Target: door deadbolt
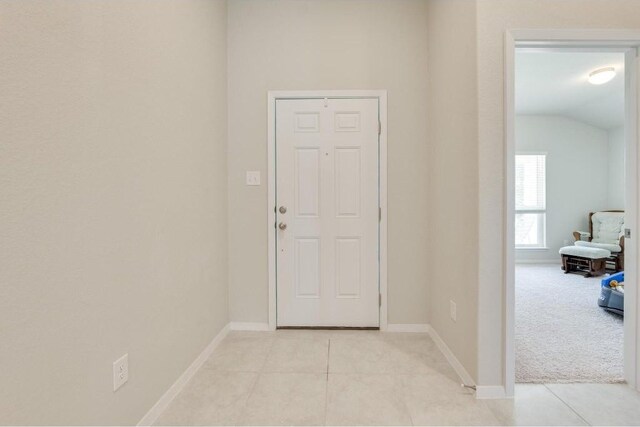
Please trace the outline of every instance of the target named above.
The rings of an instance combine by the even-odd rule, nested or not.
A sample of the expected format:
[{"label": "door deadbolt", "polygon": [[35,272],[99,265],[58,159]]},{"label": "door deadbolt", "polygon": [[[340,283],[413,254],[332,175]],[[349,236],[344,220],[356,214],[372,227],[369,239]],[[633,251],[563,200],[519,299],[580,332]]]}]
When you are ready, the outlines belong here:
[{"label": "door deadbolt", "polygon": [[287,224],[282,222],[280,222],[278,226],[279,229],[284,231],[285,229],[286,231],[287,225]]},{"label": "door deadbolt", "polygon": [[281,206],[279,209],[279,211],[281,214],[285,214],[287,212],[287,208],[285,206]]}]

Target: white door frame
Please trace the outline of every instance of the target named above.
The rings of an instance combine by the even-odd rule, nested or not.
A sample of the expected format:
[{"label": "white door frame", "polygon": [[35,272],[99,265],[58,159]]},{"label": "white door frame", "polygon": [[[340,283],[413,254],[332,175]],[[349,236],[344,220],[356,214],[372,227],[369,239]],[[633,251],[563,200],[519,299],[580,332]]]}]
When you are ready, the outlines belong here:
[{"label": "white door frame", "polygon": [[379,137],[379,200],[381,211],[381,218],[379,228],[379,291],[381,295],[379,322],[381,330],[387,330],[387,90],[321,90],[317,91],[268,91],[268,139],[267,143],[268,157],[268,214],[267,219],[269,282],[269,330],[275,330],[277,326],[277,299],[276,250],[276,231],[275,227],[276,219],[276,174],[276,100],[281,99],[329,99],[344,98],[355,99],[360,98],[377,99],[379,103],[379,120],[382,128]]},{"label": "white door frame", "polygon": [[629,267],[625,271],[625,281],[630,277],[635,283],[626,291],[624,333],[624,373],[627,383],[636,390],[640,384],[640,364],[637,356],[640,352],[638,334],[638,311],[640,295],[637,291],[638,241],[640,237],[637,221],[638,203],[638,109],[638,76],[636,52],[640,44],[640,31],[630,30],[579,30],[525,29],[507,31],[505,37],[505,80],[504,95],[505,145],[505,166],[506,176],[504,188],[505,235],[504,246],[504,322],[505,326],[503,331],[504,357],[503,373],[505,393],[508,398],[514,395],[515,381],[515,198],[515,55],[517,47],[549,49],[558,48],[581,50],[611,49],[625,52],[625,92],[626,112],[625,131],[626,147],[625,196],[626,226],[632,229],[632,238],[625,242],[625,257],[630,257]]}]

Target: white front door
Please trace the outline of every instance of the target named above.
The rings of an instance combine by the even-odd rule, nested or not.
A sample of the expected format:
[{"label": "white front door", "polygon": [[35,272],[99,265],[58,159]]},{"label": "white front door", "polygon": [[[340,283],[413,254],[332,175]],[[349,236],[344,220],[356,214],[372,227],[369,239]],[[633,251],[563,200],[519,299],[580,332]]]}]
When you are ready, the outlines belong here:
[{"label": "white front door", "polygon": [[277,99],[276,104],[276,224],[277,326],[318,326],[379,327],[379,104],[376,98],[360,99]]}]

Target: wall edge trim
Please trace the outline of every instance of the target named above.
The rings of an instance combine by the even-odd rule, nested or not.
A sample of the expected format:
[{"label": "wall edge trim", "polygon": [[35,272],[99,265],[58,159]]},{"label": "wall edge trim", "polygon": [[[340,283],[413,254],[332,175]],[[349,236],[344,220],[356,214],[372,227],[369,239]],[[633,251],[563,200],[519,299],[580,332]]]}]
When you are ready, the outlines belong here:
[{"label": "wall edge trim", "polygon": [[392,333],[404,332],[415,333],[428,333],[430,328],[429,324],[393,324],[389,323],[385,331]]},{"label": "wall edge trim", "polygon": [[433,327],[429,326],[428,330],[429,334],[434,341],[438,348],[458,375],[464,385],[471,386],[475,386],[475,382],[473,378],[464,367],[444,341]]},{"label": "wall edge trim", "polygon": [[476,399],[503,399],[507,398],[506,391],[504,386],[476,386]]},{"label": "wall edge trim", "polygon": [[137,426],[149,426],[153,425],[174,399],[184,388],[188,382],[195,374],[210,356],[220,343],[227,335],[230,329],[230,323],[223,327],[213,339],[182,374],[177,379],[144,416],[138,423]]},{"label": "wall edge trim", "polygon": [[230,331],[270,331],[269,322],[230,322],[229,327]]}]

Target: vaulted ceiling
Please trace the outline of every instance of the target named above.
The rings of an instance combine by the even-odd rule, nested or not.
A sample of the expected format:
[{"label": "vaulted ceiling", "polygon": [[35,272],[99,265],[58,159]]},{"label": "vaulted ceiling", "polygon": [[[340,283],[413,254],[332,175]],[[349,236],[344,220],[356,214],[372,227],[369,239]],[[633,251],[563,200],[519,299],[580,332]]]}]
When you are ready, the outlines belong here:
[{"label": "vaulted ceiling", "polygon": [[[579,52],[535,51],[517,51],[516,58],[516,114],[545,114],[566,116],[606,130],[624,125],[624,54],[617,52]],[[615,67],[617,73],[614,79],[607,83],[600,85],[590,84],[587,80],[590,71],[609,66]]]}]

